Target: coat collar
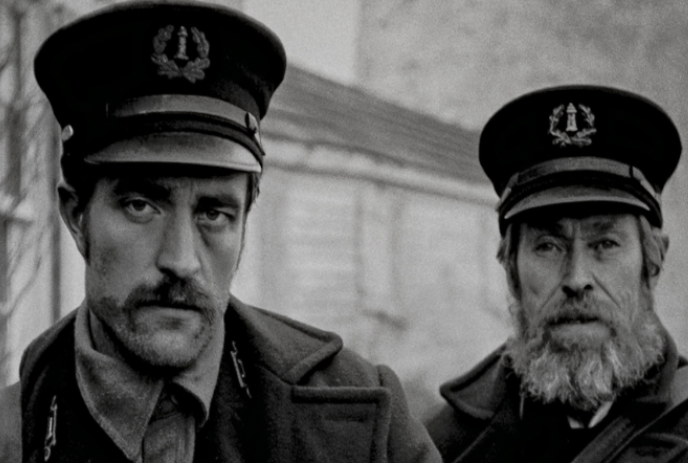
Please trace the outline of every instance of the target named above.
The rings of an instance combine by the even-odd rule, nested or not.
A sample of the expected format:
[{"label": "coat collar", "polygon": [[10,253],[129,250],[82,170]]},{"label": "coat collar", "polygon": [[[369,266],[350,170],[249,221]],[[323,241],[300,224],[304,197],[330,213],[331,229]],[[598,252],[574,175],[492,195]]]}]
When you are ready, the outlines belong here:
[{"label": "coat collar", "polygon": [[309,326],[281,315],[246,305],[232,296],[225,318],[226,328],[229,336],[243,340],[242,344],[253,362],[269,371],[289,384],[296,384],[317,366],[337,354],[343,347],[342,339],[338,335]]}]

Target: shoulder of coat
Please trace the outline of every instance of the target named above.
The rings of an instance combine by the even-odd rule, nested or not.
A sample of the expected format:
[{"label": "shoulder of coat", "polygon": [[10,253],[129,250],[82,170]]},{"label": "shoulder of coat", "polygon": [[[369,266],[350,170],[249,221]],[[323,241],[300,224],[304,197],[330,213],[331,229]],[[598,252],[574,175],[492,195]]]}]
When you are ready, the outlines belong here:
[{"label": "shoulder of coat", "polygon": [[440,389],[441,394],[449,404],[453,408],[480,419],[488,419],[492,417],[496,408],[504,397],[506,384],[504,380],[505,368],[502,358],[504,347],[502,345],[465,374],[442,385]]},{"label": "shoulder of coat", "polygon": [[20,374],[21,378],[28,378],[41,357],[51,345],[55,342],[58,337],[68,326],[72,326],[72,323],[76,316],[77,309],[71,312],[45,331],[42,334],[32,341],[23,353],[20,365]]}]

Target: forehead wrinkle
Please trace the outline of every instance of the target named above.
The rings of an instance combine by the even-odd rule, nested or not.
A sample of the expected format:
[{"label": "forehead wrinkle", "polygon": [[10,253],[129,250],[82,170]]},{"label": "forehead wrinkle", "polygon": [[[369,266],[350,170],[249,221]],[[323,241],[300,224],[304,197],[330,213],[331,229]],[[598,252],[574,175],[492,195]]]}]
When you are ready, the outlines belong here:
[{"label": "forehead wrinkle", "polygon": [[150,195],[157,198],[165,198],[171,196],[172,191],[174,186],[159,179],[147,177],[121,177],[116,179],[115,178],[113,192],[118,195],[132,192],[138,192]]},{"label": "forehead wrinkle", "polygon": [[618,214],[614,214],[612,215],[596,216],[586,220],[581,220],[581,230],[587,234],[601,234],[616,231],[623,231],[622,222],[623,218],[628,216]]},{"label": "forehead wrinkle", "polygon": [[114,192],[121,193],[131,191],[147,191],[163,193],[170,195],[175,190],[188,187],[192,191],[197,191],[202,181],[212,186],[214,178],[202,178],[174,176],[158,177],[124,177],[115,179],[115,183]]},{"label": "forehead wrinkle", "polygon": [[558,236],[565,236],[567,231],[571,228],[571,222],[565,218],[561,218],[556,220],[547,220],[543,219],[537,220],[530,220],[523,223],[525,230],[531,236],[543,233]]},{"label": "forehead wrinkle", "polygon": [[524,223],[527,229],[534,233],[545,233],[557,236],[572,236],[576,229],[584,236],[587,236],[612,232],[625,232],[624,227],[622,227],[622,219],[631,215],[625,214],[602,214],[585,217],[562,217],[556,220],[536,219],[530,220]]}]

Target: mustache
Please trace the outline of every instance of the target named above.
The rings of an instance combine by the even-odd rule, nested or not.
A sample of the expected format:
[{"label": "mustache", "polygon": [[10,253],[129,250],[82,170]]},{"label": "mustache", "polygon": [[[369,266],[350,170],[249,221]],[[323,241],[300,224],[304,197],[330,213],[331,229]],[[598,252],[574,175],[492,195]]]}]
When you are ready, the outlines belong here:
[{"label": "mustache", "polygon": [[555,326],[562,323],[599,321],[612,327],[616,322],[613,317],[615,308],[611,307],[599,301],[592,295],[587,294],[579,298],[568,298],[556,304],[548,310],[542,322],[546,326]]},{"label": "mustache", "polygon": [[157,284],[143,284],[138,286],[130,293],[125,302],[125,306],[131,308],[153,305],[198,311],[205,313],[213,310],[214,306],[214,299],[199,285],[193,281],[170,277],[166,277]]}]

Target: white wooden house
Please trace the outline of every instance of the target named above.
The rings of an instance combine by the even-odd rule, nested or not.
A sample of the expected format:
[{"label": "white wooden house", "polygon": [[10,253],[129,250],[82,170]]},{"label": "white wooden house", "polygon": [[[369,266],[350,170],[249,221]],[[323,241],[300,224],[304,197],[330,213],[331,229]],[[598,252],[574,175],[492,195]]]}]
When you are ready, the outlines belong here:
[{"label": "white wooden house", "polygon": [[346,344],[368,358],[391,365],[400,374],[418,411],[432,399],[440,382],[460,373],[499,344],[507,334],[506,301],[503,271],[495,260],[498,238],[495,205],[496,196],[477,162],[477,134],[382,100],[360,90],[325,79],[291,66],[263,122],[262,134],[267,153],[265,173],[257,206],[250,216],[246,250],[234,288],[236,294],[249,302],[342,334]]}]

